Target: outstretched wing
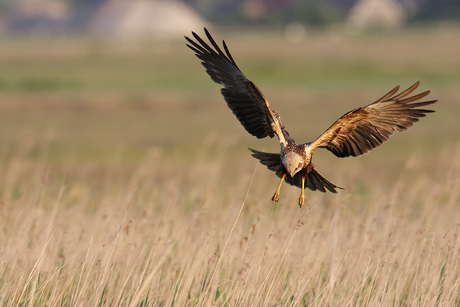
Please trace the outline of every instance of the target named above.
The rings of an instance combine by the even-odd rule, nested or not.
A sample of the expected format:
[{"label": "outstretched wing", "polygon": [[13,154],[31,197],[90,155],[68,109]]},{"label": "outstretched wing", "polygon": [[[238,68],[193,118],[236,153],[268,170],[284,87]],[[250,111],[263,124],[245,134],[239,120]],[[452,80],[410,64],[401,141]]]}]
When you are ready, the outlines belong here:
[{"label": "outstretched wing", "polygon": [[380,99],[372,104],[348,112],[339,119],[308,147],[311,152],[318,147],[327,149],[333,153],[338,157],[359,156],[366,153],[379,146],[389,138],[395,131],[403,131],[410,127],[427,113],[434,112],[433,110],[421,109],[417,108],[435,103],[436,100],[425,101],[421,102],[415,102],[428,95],[431,91],[426,91],[417,95],[403,99],[415,90],[421,82],[417,82],[408,89],[397,95],[393,96],[398,90],[399,86],[396,87]]},{"label": "outstretched wing", "polygon": [[249,80],[245,76],[240,70],[233,59],[224,41],[223,46],[226,54],[224,54],[205,27],[204,31],[214,49],[210,46],[201,38],[196,33],[192,33],[197,42],[185,36],[185,38],[190,44],[186,45],[195,52],[213,81],[224,86],[221,92],[229,107],[243,126],[250,134],[259,138],[272,137],[276,134],[281,141],[284,142],[284,137],[281,129],[282,125],[276,112],[271,109],[268,102],[264,97],[260,90]]},{"label": "outstretched wing", "polygon": [[[306,177],[306,187],[313,191],[317,190],[322,192],[326,192],[326,189],[333,193],[337,193],[337,189],[343,189],[337,186],[330,182],[325,178],[318,172],[313,167]],[[249,148],[249,150],[253,152],[252,156],[256,158],[271,171],[275,172],[276,176],[281,178],[282,174],[287,172],[285,169],[283,173],[283,166],[281,162],[280,154],[274,153],[270,153],[262,152]],[[289,184],[296,186],[300,188],[302,187],[302,182],[301,184],[302,176],[299,172],[292,178],[288,173],[284,180]]]}]

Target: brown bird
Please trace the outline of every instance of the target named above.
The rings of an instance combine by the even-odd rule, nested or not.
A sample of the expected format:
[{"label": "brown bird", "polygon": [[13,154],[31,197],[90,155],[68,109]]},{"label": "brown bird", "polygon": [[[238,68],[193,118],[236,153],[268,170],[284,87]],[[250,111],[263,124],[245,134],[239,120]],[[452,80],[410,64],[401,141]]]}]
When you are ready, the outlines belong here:
[{"label": "brown bird", "polygon": [[405,98],[417,88],[420,82],[416,83],[398,95],[399,85],[377,101],[366,106],[352,110],[341,117],[313,142],[297,145],[283,126],[277,112],[272,109],[262,93],[240,70],[231,55],[223,40],[224,54],[205,27],[205,33],[210,42],[212,47],[196,34],[192,32],[195,41],[185,36],[188,42],[187,46],[195,52],[213,81],[223,85],[221,92],[230,109],[250,135],[260,138],[277,136],[281,146],[281,153],[267,153],[251,149],[252,155],[281,179],[278,187],[272,198],[274,203],[279,200],[280,190],[283,180],[302,189],[299,201],[300,208],[304,205],[304,188],[306,187],[313,191],[332,192],[337,193],[337,189],[342,189],[324,178],[314,167],[311,161],[313,152],[317,148],[326,148],[338,157],[360,156],[379,146],[397,131],[403,131],[411,126],[427,113],[435,111],[418,108],[437,102],[434,100],[415,102],[428,95],[431,91],[426,91],[414,96]]}]

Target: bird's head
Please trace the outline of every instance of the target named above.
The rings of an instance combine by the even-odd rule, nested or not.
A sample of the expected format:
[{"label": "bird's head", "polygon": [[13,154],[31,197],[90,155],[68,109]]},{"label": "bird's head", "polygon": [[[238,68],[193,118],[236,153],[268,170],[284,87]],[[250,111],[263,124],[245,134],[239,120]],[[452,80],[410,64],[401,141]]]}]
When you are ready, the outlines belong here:
[{"label": "bird's head", "polygon": [[283,158],[282,162],[288,173],[291,177],[294,177],[304,166],[304,160],[301,155],[298,154],[294,152],[291,152],[283,156]]}]

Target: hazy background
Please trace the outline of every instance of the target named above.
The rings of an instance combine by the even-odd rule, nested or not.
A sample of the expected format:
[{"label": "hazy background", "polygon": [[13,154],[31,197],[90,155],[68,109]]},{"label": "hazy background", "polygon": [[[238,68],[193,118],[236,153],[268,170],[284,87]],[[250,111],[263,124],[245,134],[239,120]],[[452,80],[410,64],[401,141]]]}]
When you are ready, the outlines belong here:
[{"label": "hazy background", "polygon": [[[246,306],[402,305],[459,305],[460,299],[459,241],[460,133],[460,1],[427,1],[296,1],[252,0],[126,1],[4,0],[0,2],[0,252],[0,301],[5,305],[134,305],[189,306],[193,305]],[[270,200],[279,180],[261,165],[249,155],[247,147],[274,152],[280,150],[276,139],[259,140],[247,134],[229,110],[220,94],[220,86],[212,82],[182,37],[194,31],[202,36],[205,25],[219,44],[224,38],[241,70],[261,89],[297,143],[312,141],[344,113],[377,100],[398,84],[404,90],[420,79],[419,91],[432,90],[428,98],[440,101],[431,107],[436,110],[404,133],[397,133],[390,141],[366,156],[339,160],[327,151],[318,150],[313,158],[317,169],[329,180],[346,189],[335,195],[306,191],[306,209],[297,208],[299,189],[285,185],[281,191],[281,201],[273,206]],[[254,179],[243,212],[237,216],[253,175]]]},{"label": "hazy background", "polygon": [[[40,143],[40,139],[50,139],[51,153],[57,159],[77,158],[105,161],[114,152],[126,152],[122,160],[137,162],[150,149],[168,151],[168,157],[185,151],[192,151],[207,135],[215,133],[216,138],[229,137],[245,144],[232,146],[232,150],[245,153],[245,145],[277,150],[276,142],[259,143],[247,135],[227,109],[219,93],[220,86],[212,83],[192,52],[185,47],[183,37],[193,31],[203,35],[203,26],[208,26],[218,42],[225,38],[237,62],[246,75],[260,87],[298,141],[308,141],[314,138],[338,117],[352,108],[370,103],[397,85],[407,87],[420,79],[422,90],[433,89],[432,97],[441,101],[436,107],[438,113],[429,119],[437,123],[425,123],[412,132],[422,131],[424,150],[433,151],[456,142],[459,86],[460,82],[459,3],[455,1],[249,1],[150,1],[144,0],[126,1],[2,0],[0,8],[0,91],[2,110],[1,132],[4,146],[23,138]],[[417,143],[418,139],[398,144],[406,135],[397,138],[391,148]]]}]

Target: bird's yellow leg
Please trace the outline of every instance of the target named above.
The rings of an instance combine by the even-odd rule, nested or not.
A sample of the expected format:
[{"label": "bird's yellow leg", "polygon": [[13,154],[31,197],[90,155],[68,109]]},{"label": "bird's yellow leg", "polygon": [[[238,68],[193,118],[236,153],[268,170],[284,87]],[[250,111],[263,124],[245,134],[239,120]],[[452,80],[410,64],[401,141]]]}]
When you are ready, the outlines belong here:
[{"label": "bird's yellow leg", "polygon": [[275,203],[279,201],[280,191],[281,186],[286,176],[285,172],[282,176],[278,187],[272,198],[273,203]]},{"label": "bird's yellow leg", "polygon": [[300,208],[302,208],[304,204],[304,193],[305,181],[306,177],[302,176],[302,181],[301,194],[299,198],[299,204]]}]

